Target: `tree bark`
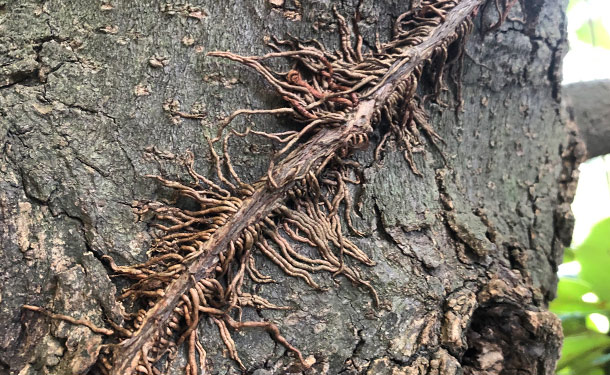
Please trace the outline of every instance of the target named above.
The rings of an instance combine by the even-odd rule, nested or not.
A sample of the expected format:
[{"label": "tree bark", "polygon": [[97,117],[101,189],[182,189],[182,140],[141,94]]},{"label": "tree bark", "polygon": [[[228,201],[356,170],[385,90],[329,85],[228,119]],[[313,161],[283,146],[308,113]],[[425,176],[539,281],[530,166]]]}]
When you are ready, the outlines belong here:
[{"label": "tree bark", "polygon": [[610,153],[610,80],[598,80],[600,81],[582,82],[576,83],[564,86],[564,90],[566,94],[566,103],[571,119],[577,123],[580,134],[586,146],[588,159]]},{"label": "tree bark", "polygon": [[[101,256],[110,255],[121,265],[144,261],[152,240],[151,221],[139,220],[131,208],[134,200],[173,200],[174,193],[145,177],[150,174],[183,181],[190,180],[177,159],[189,149],[196,154],[196,170],[207,176],[214,176],[205,136],[215,136],[220,119],[238,108],[275,108],[280,100],[251,69],[205,55],[212,51],[230,51],[244,55],[264,54],[264,36],[316,38],[328,46],[339,46],[332,5],[343,15],[362,14],[358,25],[366,46],[374,46],[376,32],[383,41],[389,38],[393,20],[409,8],[404,2],[255,1],[178,3],[135,1],[95,3],[52,0],[0,3],[0,48],[3,54],[0,72],[0,231],[1,286],[0,329],[0,374],[74,374],[87,372],[96,360],[105,337],[85,328],[21,309],[25,303],[106,326],[109,320],[121,322],[121,305],[115,297],[126,284],[116,277]],[[565,17],[560,1],[515,3],[508,19],[497,31],[488,31],[500,18],[492,2],[481,8],[468,44],[459,86],[448,76],[449,91],[440,98],[449,106],[427,103],[430,123],[445,141],[439,151],[427,144],[414,158],[422,177],[413,174],[399,147],[388,148],[379,162],[373,156],[384,129],[376,129],[370,147],[351,156],[363,166],[363,183],[351,188],[356,200],[352,220],[364,237],[348,236],[378,264],[360,270],[376,289],[382,304],[377,308],[368,293],[341,276],[320,273],[313,276],[326,290],[313,290],[302,281],[288,276],[264,257],[256,255],[259,268],[278,283],[246,286],[274,303],[292,307],[287,311],[243,309],[244,320],[273,320],[290,343],[316,362],[306,373],[349,374],[552,374],[560,350],[561,328],[558,319],[546,309],[556,290],[556,270],[571,235],[572,220],[570,210],[582,148],[569,121],[562,116],[559,75],[565,44]],[[263,330],[252,329],[234,335],[237,351],[249,372],[259,375],[295,372],[294,359]],[[231,143],[231,154],[238,174],[251,182],[264,175],[274,147],[252,137]],[[227,356],[217,328],[206,319],[198,325],[210,374],[241,373]],[[254,117],[231,124],[242,131],[249,124],[262,131],[294,129],[294,125],[272,117]],[[182,374],[186,361],[182,348],[166,373]],[[458,89],[462,91],[463,106],[456,111]]]}]

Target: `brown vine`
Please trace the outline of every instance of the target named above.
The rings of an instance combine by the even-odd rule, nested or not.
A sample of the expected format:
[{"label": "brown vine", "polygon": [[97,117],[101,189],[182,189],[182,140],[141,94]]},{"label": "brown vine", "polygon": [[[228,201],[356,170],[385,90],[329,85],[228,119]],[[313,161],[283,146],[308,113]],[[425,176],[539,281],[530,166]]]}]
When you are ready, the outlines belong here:
[{"label": "brown vine", "polygon": [[[26,307],[72,323],[86,325],[96,332],[111,336],[113,342],[102,347],[97,367],[105,374],[160,374],[161,359],[175,357],[178,345],[187,344],[187,375],[205,373],[205,350],[199,342],[197,326],[206,317],[215,323],[231,358],[243,369],[230,329],[262,328],[297,357],[303,368],[311,365],[298,350],[287,341],[272,322],[241,322],[241,308],[284,309],[259,296],[241,291],[246,276],[256,283],[274,282],[257,270],[253,255],[256,251],[273,262],[287,274],[301,279],[313,288],[320,289],[310,274],[322,271],[344,276],[349,280],[368,289],[375,303],[380,304],[374,287],[345,257],[371,267],[375,263],[343,234],[342,219],[353,234],[362,235],[353,227],[350,217],[352,203],[347,184],[358,183],[358,164],[345,158],[352,150],[368,147],[370,133],[384,120],[390,125],[374,153],[379,160],[384,149],[392,143],[404,149],[404,155],[414,173],[420,174],[412,158],[414,150],[422,145],[421,132],[434,146],[443,141],[429,124],[416,88],[425,71],[433,77],[435,98],[443,91],[445,65],[459,60],[464,39],[471,30],[473,16],[484,0],[423,0],[397,18],[391,41],[377,46],[377,51],[363,52],[360,34],[352,44],[350,28],[344,17],[334,10],[341,36],[341,49],[338,54],[331,53],[318,41],[274,40],[267,42],[273,52],[263,56],[241,56],[228,52],[212,52],[210,56],[222,57],[245,65],[257,71],[287,103],[288,107],[269,110],[237,110],[222,123],[216,137],[208,142],[219,183],[198,174],[193,167],[193,155],[188,154],[183,161],[194,183],[186,184],[153,176],[158,182],[192,201],[197,208],[188,210],[156,202],[141,203],[136,209],[139,214],[152,213],[162,234],[149,251],[150,259],[142,264],[118,267],[110,257],[105,258],[115,273],[134,281],[118,298],[131,301],[136,310],[111,330],[98,328],[87,322],[49,313],[39,307]],[[228,149],[231,137],[261,136],[283,147],[273,157],[265,176],[250,185],[242,181],[233,167]],[[268,133],[249,128],[242,132],[227,128],[238,115],[280,114],[303,126],[299,131]],[[264,63],[273,58],[287,58],[295,64],[287,73],[276,72]],[[293,244],[303,244],[316,249],[316,257],[307,256],[296,250]],[[448,56],[451,45],[457,45],[458,55]]]}]

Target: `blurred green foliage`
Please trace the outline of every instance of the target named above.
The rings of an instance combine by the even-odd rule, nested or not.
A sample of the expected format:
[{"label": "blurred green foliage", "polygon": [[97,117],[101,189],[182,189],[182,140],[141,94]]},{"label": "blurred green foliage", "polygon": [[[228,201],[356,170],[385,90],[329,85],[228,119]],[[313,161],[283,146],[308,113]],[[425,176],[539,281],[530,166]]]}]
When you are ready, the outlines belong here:
[{"label": "blurred green foliage", "polygon": [[[599,14],[592,14],[596,12],[591,12],[591,16],[579,26],[576,32],[576,37],[583,42],[595,46],[610,49],[610,35],[604,26]],[[567,7],[568,17],[571,11],[578,7],[585,7],[589,4],[587,0],[570,0]]]},{"label": "blurred green foliage", "polygon": [[605,48],[610,50],[610,36],[605,28],[602,23],[602,19],[598,18],[596,19],[590,19],[579,27],[576,32],[578,39],[581,41],[591,45]]},{"label": "blurred green foliage", "polygon": [[561,358],[557,366],[557,373],[561,375],[602,375],[610,373],[610,336],[605,332],[600,332],[599,325],[594,324],[604,317],[610,317],[610,217],[596,224],[585,241],[575,249],[567,249],[564,262],[577,261],[580,265],[580,270],[576,276],[562,277],[559,282],[558,289],[558,298],[551,303],[550,309],[561,317],[564,331],[564,341]]}]

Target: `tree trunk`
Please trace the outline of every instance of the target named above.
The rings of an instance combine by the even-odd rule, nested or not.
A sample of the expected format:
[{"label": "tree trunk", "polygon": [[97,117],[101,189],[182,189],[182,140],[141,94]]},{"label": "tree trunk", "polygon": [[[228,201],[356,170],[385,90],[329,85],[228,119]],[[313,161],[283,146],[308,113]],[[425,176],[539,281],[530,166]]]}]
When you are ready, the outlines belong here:
[{"label": "tree trunk", "polygon": [[[247,371],[258,375],[292,373],[369,374],[553,374],[562,338],[560,321],[546,309],[556,290],[556,270],[571,236],[572,220],[570,210],[582,149],[561,110],[560,73],[565,41],[565,15],[560,0],[516,2],[504,24],[492,31],[499,17],[493,1],[479,9],[466,49],[462,73],[447,75],[448,91],[425,105],[432,127],[445,141],[437,148],[427,139],[413,156],[421,177],[414,173],[399,144],[388,144],[379,161],[373,155],[385,132],[382,125],[370,136],[370,146],[350,154],[362,167],[361,184],[349,186],[355,204],[350,219],[363,236],[351,235],[344,224],[343,234],[377,263],[372,268],[352,263],[375,288],[381,302],[376,306],[370,292],[343,276],[320,272],[313,277],[324,290],[315,290],[300,279],[288,276],[266,257],[254,254],[259,270],[277,281],[271,284],[246,283],[245,288],[291,310],[243,309],[243,320],[275,322],[284,338],[315,364],[305,371],[264,329],[247,329],[233,334],[236,349]],[[265,36],[316,38],[330,48],[339,48],[338,31],[332,7],[348,18],[359,13],[358,27],[368,48],[375,46],[376,32],[383,43],[390,38],[393,21],[409,7],[402,1],[201,1],[195,4],[136,1],[86,2],[26,0],[0,3],[0,47],[3,55],[0,70],[0,273],[0,374],[85,374],[97,360],[106,337],[85,327],[21,308],[31,305],[110,328],[109,321],[122,322],[122,306],[116,297],[128,283],[114,273],[104,255],[110,255],[120,266],[143,262],[153,241],[154,219],[134,214],[133,201],[176,201],[176,193],[146,175],[186,182],[191,180],[179,161],[189,149],[195,154],[195,170],[212,179],[215,173],[206,138],[215,136],[221,119],[239,108],[266,109],[283,106],[278,96],[252,69],[205,54],[212,51],[231,51],[245,56],[266,54]],[[261,138],[249,137],[232,140],[230,151],[236,171],[247,182],[265,175],[274,146]],[[228,354],[215,323],[203,317],[198,327],[210,374],[236,374],[242,372]],[[229,126],[242,131],[248,126],[265,132],[294,130],[296,125],[280,117],[239,118]],[[175,359],[159,366],[167,374],[182,374],[188,358],[181,346]],[[422,81],[422,87],[430,89],[434,82]]]}]

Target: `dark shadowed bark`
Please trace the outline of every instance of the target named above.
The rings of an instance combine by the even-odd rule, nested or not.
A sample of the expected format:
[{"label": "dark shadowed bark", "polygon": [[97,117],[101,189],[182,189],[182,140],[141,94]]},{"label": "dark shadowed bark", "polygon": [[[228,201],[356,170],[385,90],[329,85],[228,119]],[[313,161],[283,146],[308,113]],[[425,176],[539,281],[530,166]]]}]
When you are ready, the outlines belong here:
[{"label": "dark shadowed bark", "polygon": [[[389,145],[378,161],[373,154],[387,128],[382,122],[374,131],[368,145],[349,156],[362,166],[361,185],[349,185],[354,202],[350,220],[363,237],[343,233],[377,264],[371,267],[353,264],[374,287],[381,302],[376,307],[369,291],[340,276],[317,272],[313,277],[323,290],[314,290],[302,280],[288,276],[265,257],[255,253],[257,267],[278,282],[261,285],[246,283],[245,288],[291,310],[243,310],[243,320],[275,322],[286,339],[314,364],[306,371],[295,365],[295,358],[264,329],[248,329],[233,334],[234,344],[248,372],[259,375],[298,372],[340,374],[552,374],[560,351],[561,329],[558,319],[546,309],[556,290],[556,270],[571,235],[572,221],[570,210],[582,148],[561,110],[560,68],[565,46],[565,20],[561,1],[518,1],[498,30],[489,30],[500,18],[493,1],[480,9],[474,20],[475,28],[467,42],[463,70],[455,69],[447,73],[448,91],[425,105],[432,128],[445,140],[437,150],[425,137],[413,157],[421,176],[414,174],[399,145]],[[366,48],[375,46],[375,36],[388,41],[394,20],[409,7],[404,1],[255,1],[176,3],[147,1],[80,2],[53,0],[44,2],[26,1],[0,3],[0,257],[0,374],[75,374],[88,372],[108,338],[91,330],[21,308],[26,303],[112,329],[108,321],[121,322],[123,306],[115,298],[127,284],[113,273],[104,255],[108,254],[121,266],[145,261],[153,238],[152,218],[134,214],[133,201],[174,201],[177,195],[146,174],[189,183],[189,176],[179,161],[188,150],[194,152],[196,171],[211,178],[215,176],[206,138],[214,136],[223,117],[240,108],[263,109],[283,106],[279,97],[250,69],[206,54],[212,51],[231,51],[245,56],[267,53],[265,36],[313,38],[338,49],[338,33],[332,6],[345,16],[361,14],[358,24]],[[253,136],[231,142],[230,152],[238,174],[248,182],[264,176],[275,146]],[[210,374],[238,374],[239,366],[229,358],[215,323],[203,317],[198,327]],[[242,131],[248,126],[267,132],[295,129],[295,124],[268,116],[237,119],[231,126]],[[164,372],[182,374],[187,361],[183,347]],[[431,89],[433,82],[422,81],[422,90]]]}]

